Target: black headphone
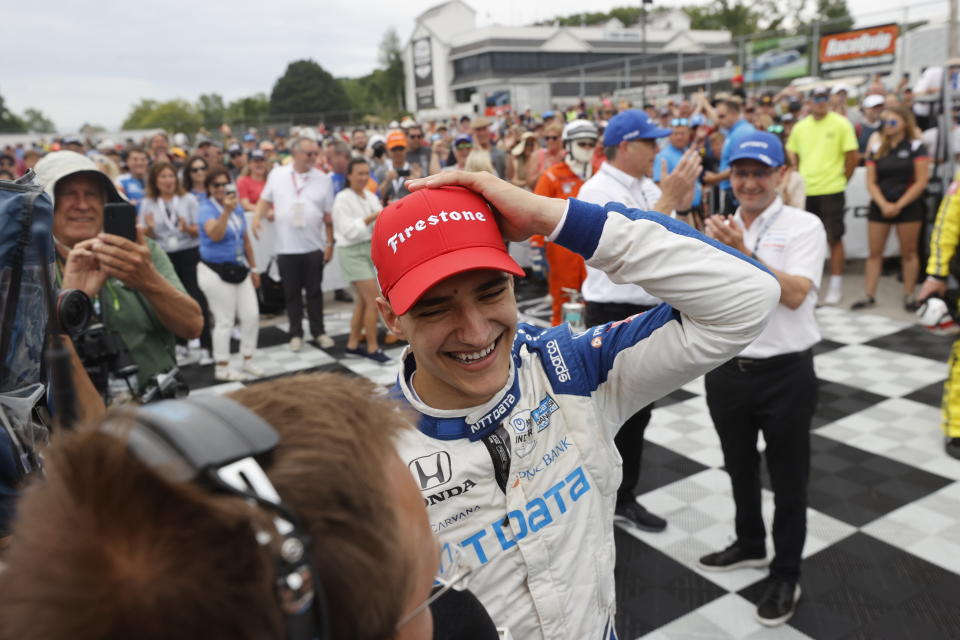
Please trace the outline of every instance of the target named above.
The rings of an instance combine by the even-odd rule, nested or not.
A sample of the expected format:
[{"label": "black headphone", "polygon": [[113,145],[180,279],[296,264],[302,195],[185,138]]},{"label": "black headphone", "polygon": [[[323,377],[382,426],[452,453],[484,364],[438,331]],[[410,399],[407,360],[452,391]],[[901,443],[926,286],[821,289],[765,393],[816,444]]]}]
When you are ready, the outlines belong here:
[{"label": "black headphone", "polygon": [[[274,428],[253,412],[233,400],[218,396],[195,396],[188,399],[163,401],[139,407],[132,415],[135,425],[129,435],[129,449],[136,458],[173,481],[193,481],[213,491],[241,497],[270,512],[281,541],[279,554],[275,560],[275,587],[278,606],[286,619],[287,637],[291,640],[326,640],[329,636],[329,622],[324,591],[310,560],[310,539],[295,513],[283,502],[257,460],[277,447],[279,437]],[[255,542],[266,546],[272,539],[272,532],[258,531]]]}]

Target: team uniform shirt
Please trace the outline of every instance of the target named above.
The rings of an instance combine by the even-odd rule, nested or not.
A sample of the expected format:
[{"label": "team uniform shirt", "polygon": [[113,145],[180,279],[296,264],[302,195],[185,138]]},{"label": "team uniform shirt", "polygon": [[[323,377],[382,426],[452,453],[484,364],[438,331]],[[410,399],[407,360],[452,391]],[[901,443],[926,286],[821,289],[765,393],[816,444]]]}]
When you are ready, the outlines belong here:
[{"label": "team uniform shirt", "polygon": [[[877,157],[880,150],[880,141],[875,142],[869,151],[866,163],[875,167],[877,185],[885,198],[890,202],[898,201],[915,181],[916,177],[916,171],[915,162],[920,159],[926,159],[928,155],[927,148],[922,141],[904,138],[895,148],[888,150],[886,154],[881,157]],[[918,200],[908,206],[916,205],[921,207]]]},{"label": "team uniform shirt", "polygon": [[[730,157],[737,146],[741,137],[757,130],[754,126],[744,119],[739,119],[730,128],[727,134],[722,148],[719,169],[720,173],[730,168]],[[728,191],[732,189],[729,179],[720,182],[719,186],[721,190]]]},{"label": "team uniform shirt", "polygon": [[812,213],[785,205],[779,197],[754,220],[749,229],[745,229],[739,208],[732,221],[743,231],[743,240],[748,252],[752,252],[767,265],[788,274],[808,278],[812,284],[802,304],[793,311],[783,304],[778,304],[771,316],[770,321],[757,340],[744,349],[741,355],[748,358],[767,358],[777,355],[805,351],[821,340],[814,314],[826,250],[826,234],[822,221]]},{"label": "team uniform shirt", "polygon": [[146,194],[144,182],[142,179],[136,177],[129,173],[123,173],[117,177],[116,182],[121,188],[127,199],[133,205],[138,206]]},{"label": "team uniform shirt", "polygon": [[381,211],[383,207],[378,198],[370,192],[364,189],[362,197],[351,189],[347,188],[338,193],[335,199],[333,207],[333,221],[334,235],[337,245],[342,248],[371,240],[373,223],[364,224],[363,220],[374,213]]},{"label": "team uniform shirt", "polygon": [[828,112],[819,122],[812,115],[803,118],[793,127],[785,148],[799,156],[799,172],[806,182],[807,196],[829,195],[845,191],[847,183],[845,172],[845,156],[848,151],[858,151],[858,144],[853,126],[845,117],[833,112]]},{"label": "team uniform shirt", "polygon": [[607,640],[612,636],[615,609],[613,513],[622,469],[613,438],[623,422],[643,407],[735,355],[760,332],[780,293],[773,275],[686,225],[661,214],[634,210],[612,202],[604,207],[569,199],[565,217],[549,239],[583,256],[591,266],[605,270],[614,281],[636,283],[675,305],[662,304],[646,313],[572,334],[568,324],[546,329],[520,323],[513,345],[510,369],[504,387],[482,406],[458,410],[436,410],[419,401],[411,386],[417,363],[408,346],[401,357],[404,366],[393,393],[419,413],[417,427],[398,435],[397,448],[422,492],[433,531],[444,545],[459,545],[474,570],[469,585],[498,625],[508,627],[513,637],[526,640]]},{"label": "team uniform shirt", "polygon": [[[661,173],[662,160],[666,160],[668,174],[673,171],[685,153],[685,149],[679,149],[671,144],[667,144],[656,156],[654,162],[652,179],[654,183],[658,183],[662,180]],[[694,195],[691,203],[691,207],[696,207],[700,206],[702,199],[702,186],[698,177],[694,187]]]},{"label": "team uniform shirt", "polygon": [[145,224],[146,216],[152,216],[154,231],[154,240],[168,253],[173,253],[187,249],[198,247],[200,242],[199,238],[181,230],[178,223],[182,219],[189,225],[197,224],[198,201],[192,194],[173,195],[172,200],[146,198],[142,200],[139,209],[140,223]]},{"label": "team uniform shirt", "polygon": [[306,253],[325,249],[328,241],[325,228],[325,216],[332,211],[334,196],[332,182],[328,175],[315,168],[311,168],[305,174],[295,173],[292,163],[272,169],[260,197],[274,205],[274,224],[276,235],[276,252],[281,255]]},{"label": "team uniform shirt", "polygon": [[[591,177],[582,187],[578,198],[586,202],[601,205],[611,202],[621,203],[628,207],[650,212],[662,194],[660,188],[649,178],[638,179],[605,162],[598,173]],[[581,292],[586,301],[601,303],[624,303],[645,306],[653,306],[661,302],[658,298],[646,292],[642,287],[632,284],[619,284],[612,281],[602,270],[587,265],[587,276],[582,286]]]}]

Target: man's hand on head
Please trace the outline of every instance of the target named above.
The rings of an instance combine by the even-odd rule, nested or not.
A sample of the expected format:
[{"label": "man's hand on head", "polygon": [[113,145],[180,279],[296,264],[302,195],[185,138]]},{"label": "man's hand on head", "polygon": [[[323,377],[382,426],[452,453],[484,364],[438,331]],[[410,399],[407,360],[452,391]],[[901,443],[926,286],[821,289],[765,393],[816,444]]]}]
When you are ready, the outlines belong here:
[{"label": "man's hand on head", "polygon": [[550,235],[562,219],[566,206],[564,200],[538,196],[486,172],[469,172],[456,170],[443,172],[420,179],[407,181],[407,188],[412,192],[425,188],[434,188],[459,185],[478,193],[499,211],[498,223],[504,236],[511,241],[523,241],[534,235]]},{"label": "man's hand on head", "polygon": [[143,292],[154,286],[159,275],[153,264],[150,250],[146,243],[142,227],[138,227],[137,243],[120,236],[103,233],[99,234],[92,246],[93,252],[106,276],[117,278],[128,288]]}]

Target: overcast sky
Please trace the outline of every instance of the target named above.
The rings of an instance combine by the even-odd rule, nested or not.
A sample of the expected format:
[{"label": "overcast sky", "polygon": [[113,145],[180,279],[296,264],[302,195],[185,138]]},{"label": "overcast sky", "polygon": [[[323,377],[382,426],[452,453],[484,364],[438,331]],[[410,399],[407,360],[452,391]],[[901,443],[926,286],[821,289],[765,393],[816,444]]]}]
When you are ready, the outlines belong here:
[{"label": "overcast sky", "polygon": [[[0,31],[3,52],[0,62],[0,94],[14,113],[36,106],[54,121],[61,133],[74,131],[85,122],[117,128],[141,98],[195,100],[202,93],[220,93],[227,101],[261,91],[268,94],[290,61],[312,57],[335,76],[360,76],[370,72],[377,64],[377,48],[384,31],[393,26],[405,44],[413,28],[413,17],[439,2],[435,0],[256,0],[215,1],[211,0],[98,0],[92,3],[67,0],[4,2]],[[518,25],[585,10],[598,11],[639,2],[624,0],[467,0],[477,10],[480,24]],[[903,7],[903,0],[847,0],[855,17],[879,7]],[[657,6],[701,3],[705,0],[657,0]],[[871,24],[899,19],[901,12],[868,20]],[[946,0],[937,13],[946,13]]]}]

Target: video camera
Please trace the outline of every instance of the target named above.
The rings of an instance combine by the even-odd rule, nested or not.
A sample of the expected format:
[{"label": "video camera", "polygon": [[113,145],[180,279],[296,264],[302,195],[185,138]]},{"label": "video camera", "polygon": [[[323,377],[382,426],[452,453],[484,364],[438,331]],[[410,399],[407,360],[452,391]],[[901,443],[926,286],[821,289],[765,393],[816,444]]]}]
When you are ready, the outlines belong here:
[{"label": "video camera", "polygon": [[138,368],[125,345],[116,332],[108,328],[95,314],[90,299],[83,291],[75,289],[61,291],[57,299],[57,314],[61,328],[70,336],[79,357],[91,381],[107,405],[127,397],[134,399],[143,404],[165,399],[175,399],[184,397],[189,393],[189,389],[183,380],[177,367],[153,377],[141,393],[137,394],[137,378]]}]

